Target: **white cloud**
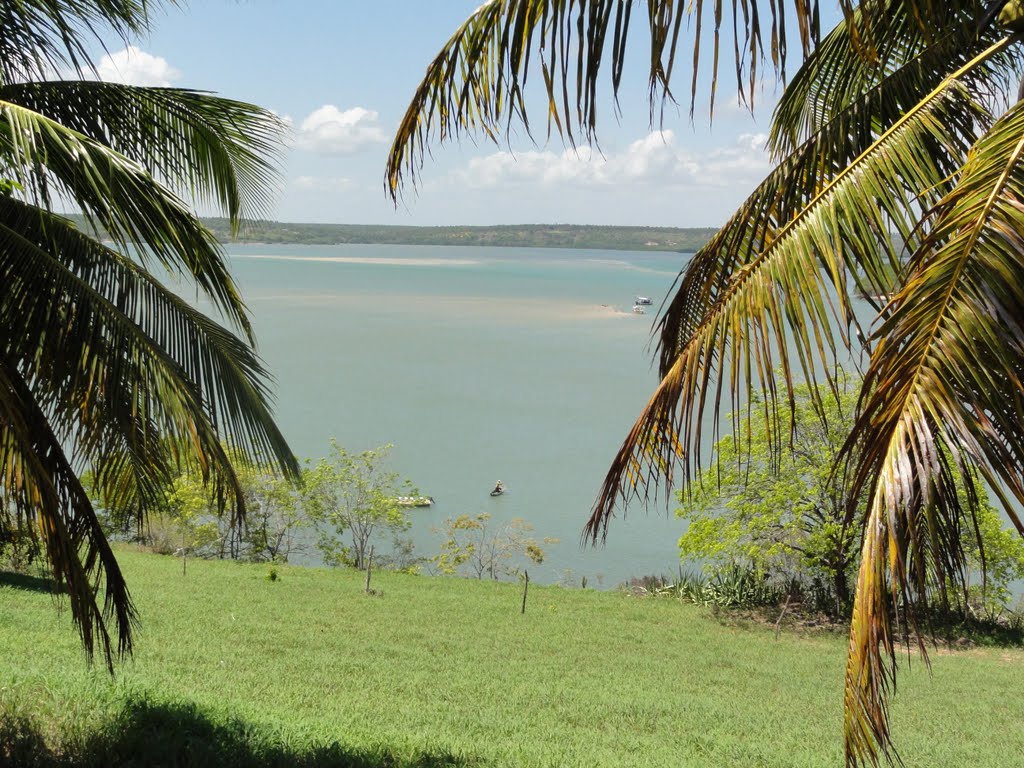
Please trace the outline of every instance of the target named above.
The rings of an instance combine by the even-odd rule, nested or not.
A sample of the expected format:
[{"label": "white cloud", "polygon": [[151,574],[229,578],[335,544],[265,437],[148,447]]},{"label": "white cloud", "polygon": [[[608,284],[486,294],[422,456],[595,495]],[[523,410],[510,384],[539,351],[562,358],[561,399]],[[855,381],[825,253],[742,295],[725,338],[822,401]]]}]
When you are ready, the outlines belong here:
[{"label": "white cloud", "polygon": [[316,109],[302,121],[296,135],[296,146],[324,155],[351,155],[370,145],[384,143],[389,139],[379,122],[378,112],[358,107],[342,111],[333,105],[328,104]]},{"label": "white cloud", "polygon": [[324,192],[338,191],[352,186],[354,182],[350,179],[342,177],[320,177],[307,175],[303,175],[292,180],[291,184],[298,189],[307,191]]},{"label": "white cloud", "polygon": [[100,80],[139,86],[168,86],[181,77],[181,73],[170,65],[165,59],[145,52],[134,46],[129,46],[125,49],[111,54],[104,55],[97,64],[97,74]]},{"label": "white cloud", "polygon": [[701,151],[683,149],[672,130],[652,133],[630,144],[621,152],[604,154],[587,147],[558,153],[550,151],[530,151],[513,154],[504,150],[470,160],[467,166],[454,174],[458,181],[473,187],[492,187],[519,184],[593,186],[630,184],[668,186],[684,185],[722,188],[756,184],[768,172],[770,165],[765,149],[765,134],[740,134],[732,144]]}]

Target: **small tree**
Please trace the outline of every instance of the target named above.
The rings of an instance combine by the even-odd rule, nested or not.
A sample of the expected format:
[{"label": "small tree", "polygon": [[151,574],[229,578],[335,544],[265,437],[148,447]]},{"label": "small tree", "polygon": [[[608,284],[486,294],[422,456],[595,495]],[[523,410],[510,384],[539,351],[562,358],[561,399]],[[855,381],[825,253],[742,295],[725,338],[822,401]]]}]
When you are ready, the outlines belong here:
[{"label": "small tree", "polygon": [[259,562],[287,562],[292,555],[306,551],[306,538],[303,533],[310,525],[303,498],[293,484],[279,475],[251,465],[244,465],[239,474],[248,511],[245,526],[240,530],[233,526],[222,527],[223,541],[232,536],[240,536],[240,546],[244,559]]},{"label": "small tree", "polygon": [[[502,575],[517,575],[521,571],[519,558],[524,558],[536,564],[543,563],[545,552],[538,542],[529,536],[534,527],[521,518],[516,518],[496,529],[491,523],[491,514],[481,513],[475,516],[465,515],[445,520],[443,531],[445,538],[440,553],[431,560],[442,574],[454,574],[463,569],[480,580],[487,576],[496,580]],[[543,544],[556,544],[558,539],[544,538]]]},{"label": "small tree", "polygon": [[[239,527],[227,516],[220,514],[213,490],[196,474],[180,473],[166,490],[163,502],[149,517],[145,525],[137,529],[132,527],[139,517],[100,497],[96,502],[109,535],[121,535],[140,542],[159,553],[170,554],[183,550],[192,556],[251,561],[287,561],[290,555],[303,549],[300,531],[310,525],[302,501],[292,482],[230,451],[248,513],[245,523]],[[94,493],[101,496],[94,485],[90,483]]]},{"label": "small tree", "polygon": [[[846,614],[851,604],[850,578],[858,563],[860,529],[845,518],[851,501],[843,467],[836,462],[852,423],[860,382],[841,373],[837,394],[819,396],[820,408],[816,408],[808,384],[794,387],[795,406],[790,441],[783,435],[769,435],[764,417],[740,418],[737,434],[724,437],[714,447],[714,462],[690,495],[677,494],[682,505],[675,514],[690,523],[678,542],[682,559],[702,562],[707,570],[720,575],[737,564],[757,570],[767,578],[808,589],[823,598],[818,606],[837,616]],[[964,535],[969,600],[965,604],[955,592],[949,595],[956,606],[991,618],[1003,610],[1012,596],[1008,585],[1024,576],[1024,542],[1012,532],[1004,529],[996,510],[982,497],[974,520],[963,520],[964,529],[978,525],[982,548],[974,535]],[[932,584],[934,589],[943,591],[947,584]],[[963,497],[961,508],[970,506]]]},{"label": "small tree", "polygon": [[965,611],[985,619],[996,620],[1007,611],[1014,597],[1010,584],[1024,580],[1024,541],[1015,531],[1005,528],[998,512],[990,504],[982,503],[976,521],[982,547],[978,543],[978,537],[967,535],[963,537],[968,572],[966,582],[967,591]]},{"label": "small tree", "polygon": [[682,506],[675,513],[690,524],[678,542],[683,560],[700,560],[713,571],[738,562],[784,581],[821,584],[832,612],[843,613],[851,600],[849,581],[859,542],[856,532],[844,522],[850,502],[837,459],[852,420],[856,389],[841,376],[838,397],[822,397],[822,411],[815,410],[808,385],[795,387],[795,410],[790,443],[782,435],[768,435],[765,419],[755,415],[740,420],[737,435],[727,436],[714,445],[714,462],[689,495],[677,493]]},{"label": "small tree", "polygon": [[[356,454],[349,453],[332,438],[332,455],[328,458],[323,458],[305,472],[305,496],[309,510],[319,529],[318,546],[327,564],[352,566],[364,570],[371,541],[384,532],[397,536],[411,527],[407,511],[396,502],[399,495],[411,495],[415,493],[408,481],[400,481],[398,473],[385,470],[385,465],[392,449],[390,444]],[[348,533],[347,545],[341,538]]]}]

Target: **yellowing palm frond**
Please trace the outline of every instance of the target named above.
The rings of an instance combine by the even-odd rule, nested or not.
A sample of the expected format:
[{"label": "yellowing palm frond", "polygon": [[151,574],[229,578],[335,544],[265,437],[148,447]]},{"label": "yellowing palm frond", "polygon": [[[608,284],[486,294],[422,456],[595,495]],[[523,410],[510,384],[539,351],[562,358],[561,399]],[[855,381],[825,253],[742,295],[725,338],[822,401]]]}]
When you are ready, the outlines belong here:
[{"label": "yellowing palm frond", "polygon": [[[733,413],[754,390],[775,393],[773,370],[779,366],[791,401],[794,368],[812,382],[835,367],[837,347],[850,351],[850,338],[833,330],[846,326],[852,314],[846,275],[860,268],[862,255],[876,252],[888,234],[889,220],[915,218],[916,197],[907,191],[926,188],[944,175],[941,158],[962,156],[975,124],[975,110],[957,77],[984,59],[980,56],[952,74],[829,181],[793,218],[754,233],[765,245],[742,264],[734,255],[722,261],[733,271],[728,275],[705,267],[717,261],[712,250],[729,238],[728,227],[695,260],[698,277],[694,283],[713,303],[699,319],[688,337],[672,345],[677,330],[663,331],[663,379],[613,461],[585,531],[593,540],[605,534],[615,503],[646,495],[661,479],[669,488],[676,482],[672,468],[675,450],[667,438],[678,433],[683,445],[683,481],[689,481],[700,462],[705,410],[710,404],[712,423],[717,426],[726,380]],[[627,469],[634,478],[638,461],[647,467],[642,485],[626,482]],[[772,418],[774,395],[765,404],[766,418]],[[1005,38],[990,50],[998,50],[1009,43]],[[936,147],[943,151],[924,152],[921,147]],[[765,198],[755,194],[754,206]]]},{"label": "yellowing palm frond", "polygon": [[[866,376],[863,409],[849,443],[860,458],[855,480],[872,492],[852,629],[847,684],[847,750],[858,756],[872,756],[877,746],[888,748],[885,682],[894,672],[892,627],[881,615],[897,603],[913,617],[915,608],[928,602],[928,587],[963,569],[958,534],[964,513],[951,490],[951,471],[943,457],[948,453],[969,472],[975,467],[994,488],[1007,488],[1024,501],[1024,384],[1024,350],[1019,319],[1024,306],[1024,196],[1024,105],[1017,105],[993,127],[972,152],[953,191],[933,210],[930,236],[914,256],[906,283],[894,300],[892,316],[877,330],[877,347]],[[1024,534],[1024,526],[1012,505],[1006,504],[1006,512]]]}]

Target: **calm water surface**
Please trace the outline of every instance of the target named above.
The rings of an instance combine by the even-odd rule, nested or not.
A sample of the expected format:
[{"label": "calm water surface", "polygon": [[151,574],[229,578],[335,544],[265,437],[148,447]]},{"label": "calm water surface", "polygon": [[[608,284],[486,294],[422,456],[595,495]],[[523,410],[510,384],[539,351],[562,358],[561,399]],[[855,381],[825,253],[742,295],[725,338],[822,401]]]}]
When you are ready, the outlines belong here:
[{"label": "calm water surface", "polygon": [[[525,517],[538,537],[558,537],[543,567],[531,568],[531,577],[550,582],[562,580],[612,586],[633,576],[676,571],[679,524],[667,511],[663,499],[647,511],[633,504],[626,518],[614,521],[606,547],[581,547],[579,536],[611,458],[656,384],[648,343],[655,313],[686,257],[678,254],[533,249],[378,246],[231,246],[233,268],[254,316],[261,354],[276,377],[278,421],[298,456],[314,458],[327,454],[331,436],[352,452],[393,442],[393,468],[437,501],[433,508],[414,511],[414,536],[420,555],[436,553],[441,538],[434,531],[446,517],[490,511],[496,520]],[[643,317],[630,312],[634,295],[650,296],[656,305]],[[487,493],[500,477],[508,489],[504,496],[492,499]]]}]

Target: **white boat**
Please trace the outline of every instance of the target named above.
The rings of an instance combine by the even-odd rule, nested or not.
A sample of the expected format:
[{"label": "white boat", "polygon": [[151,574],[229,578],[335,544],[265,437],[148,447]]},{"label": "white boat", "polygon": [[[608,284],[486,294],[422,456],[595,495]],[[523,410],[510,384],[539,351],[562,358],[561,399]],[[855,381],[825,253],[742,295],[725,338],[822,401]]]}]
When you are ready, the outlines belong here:
[{"label": "white boat", "polygon": [[653,304],[652,300],[648,297],[641,296],[637,296],[635,299],[634,304],[638,306],[649,306]]},{"label": "white boat", "polygon": [[399,506],[404,507],[428,507],[434,504],[433,498],[429,496],[399,496],[394,499]]},{"label": "white boat", "polygon": [[632,312],[635,314],[645,314],[645,308],[639,304],[633,305]]}]

